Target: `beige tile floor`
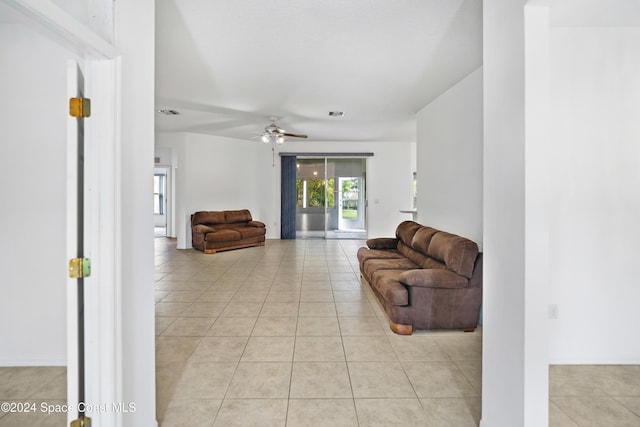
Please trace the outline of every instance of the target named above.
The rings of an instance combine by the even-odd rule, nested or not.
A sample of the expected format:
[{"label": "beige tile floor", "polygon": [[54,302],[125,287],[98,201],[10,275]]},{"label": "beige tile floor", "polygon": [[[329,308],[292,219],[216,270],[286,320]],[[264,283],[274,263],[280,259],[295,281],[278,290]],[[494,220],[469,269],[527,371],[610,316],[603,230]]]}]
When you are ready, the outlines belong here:
[{"label": "beige tile floor", "polygon": [[[447,426],[478,426],[481,409],[481,329],[468,334],[459,331],[419,332],[407,337],[392,334],[385,316],[366,284],[360,282],[355,251],[365,242],[357,240],[328,240],[267,241],[267,247],[225,252],[209,256],[193,251],[176,251],[172,239],[156,239],[157,339],[158,418],[163,426],[182,425],[188,418],[208,426]],[[640,426],[640,366],[551,366],[550,371],[550,426]]]},{"label": "beige tile floor", "polygon": [[207,255],[194,251],[177,251],[173,240],[156,238],[157,411],[161,426],[187,425],[226,426],[477,426],[480,418],[481,366],[481,330],[467,334],[460,331],[417,333],[406,338],[394,335],[367,285],[360,282],[355,254],[363,240],[324,240],[268,241],[266,247],[252,248]]},{"label": "beige tile floor", "polygon": [[[43,410],[42,404],[46,409],[56,405],[62,405],[66,403],[66,367],[0,367],[0,404],[10,403],[15,406],[7,411],[3,405],[4,410],[0,410],[0,426],[5,427],[33,426],[46,427],[56,427],[66,425],[67,413],[54,411],[50,414]],[[12,410],[21,410],[24,412],[9,412]]]},{"label": "beige tile floor", "polygon": [[[433,332],[420,331],[406,338],[390,333],[386,319],[365,283],[360,284],[355,254],[362,241],[268,241],[266,246],[207,255],[191,250],[175,250],[175,240],[160,238],[156,241],[156,302],[157,414],[161,427],[188,425],[217,426],[468,426],[478,426],[481,408],[481,329],[467,334],[457,331]],[[640,426],[640,366],[550,366],[550,425],[555,427]],[[66,368],[0,368],[0,401],[24,401],[64,403]],[[65,426],[64,417],[0,412],[0,426]]]}]

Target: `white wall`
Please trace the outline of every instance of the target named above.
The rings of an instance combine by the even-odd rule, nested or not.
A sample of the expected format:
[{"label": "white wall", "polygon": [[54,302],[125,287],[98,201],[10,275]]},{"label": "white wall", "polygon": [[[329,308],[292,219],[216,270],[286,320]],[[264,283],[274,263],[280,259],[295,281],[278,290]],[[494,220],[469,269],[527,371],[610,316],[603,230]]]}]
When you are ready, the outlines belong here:
[{"label": "white wall", "polygon": [[[280,235],[280,157],[276,151],[274,167],[271,146],[249,141],[195,134],[173,133],[158,133],[156,137],[156,149],[171,148],[178,158],[176,173],[176,212],[177,244],[179,248],[191,247],[189,216],[197,210],[251,209],[253,217],[267,223],[267,238],[279,239]],[[375,156],[367,160],[367,193],[369,200],[369,236],[393,236],[398,223],[410,217],[406,214],[399,213],[399,209],[410,209],[412,201],[412,173],[415,168],[415,160],[412,155],[414,143],[322,143],[289,141],[278,149],[287,152],[305,153],[328,152],[373,152]]]},{"label": "white wall", "polygon": [[270,150],[263,145],[250,141],[211,137],[199,134],[188,134],[186,138],[186,152],[185,165],[188,178],[187,191],[184,206],[188,216],[199,210],[228,210],[249,209],[253,217],[269,225],[270,239],[275,235],[271,219],[274,205],[272,184],[276,170],[272,166]]},{"label": "white wall", "polygon": [[535,426],[548,425],[549,419],[548,319],[548,240],[549,230],[547,196],[550,185],[547,172],[547,161],[551,150],[548,135],[548,108],[549,104],[548,89],[549,9],[545,6],[528,4],[524,9],[525,53],[524,87],[525,91],[524,113],[525,143],[524,187],[525,205],[524,219],[525,223],[524,248],[525,257],[524,272],[524,308],[522,317],[524,322],[523,336],[524,354],[523,384],[524,400],[524,418],[526,425]]},{"label": "white wall", "polygon": [[[366,190],[368,202],[367,216],[368,237],[395,236],[396,225],[405,220],[411,219],[411,214],[398,212],[412,208],[413,200],[412,188],[413,176],[416,167],[415,152],[415,143],[411,142],[402,143],[398,142],[304,142],[292,141],[283,146],[282,151],[300,153],[329,152],[333,153],[350,152],[367,152],[375,154],[367,159],[366,168]],[[277,194],[278,206],[277,216],[279,222],[280,208],[280,178],[278,174]]]},{"label": "white wall", "polygon": [[186,133],[155,133],[154,156],[160,158],[160,164],[170,167],[171,180],[166,184],[170,187],[171,199],[167,207],[170,212],[170,222],[167,229],[167,236],[177,238],[177,248],[186,248],[186,237],[184,232],[178,233],[178,230],[185,230],[186,225],[186,214],[184,210],[184,202],[187,190],[186,181],[187,180],[185,167],[178,168],[178,159],[185,159],[185,145]]},{"label": "white wall", "polygon": [[154,283],[153,200],[155,91],[154,87],[155,49],[155,0],[139,0],[135,2],[115,2],[115,44],[121,51],[121,185],[121,254],[122,293],[121,297],[122,323],[122,396],[123,402],[136,402],[136,412],[123,414],[123,426],[155,426],[155,334]]},{"label": "white wall", "polygon": [[[640,179],[637,163],[639,156],[637,115],[640,109],[638,28],[552,28],[548,22],[559,23],[541,9],[547,2],[534,2],[523,11],[524,2],[484,0],[484,12],[485,216],[484,240],[485,250],[485,308],[483,342],[483,409],[481,426],[546,425],[548,421],[546,376],[549,356],[557,363],[639,363],[638,343],[626,330],[639,322],[636,306],[639,291],[633,268],[637,255]],[[576,25],[576,17],[587,16],[594,24],[604,13],[600,4],[576,2],[550,5],[551,15],[557,8]],[[558,320],[544,321],[547,303],[559,304]],[[611,14],[627,20],[622,7]],[[548,271],[538,274],[530,270],[541,267]]]},{"label": "white wall", "polygon": [[[167,166],[172,164],[172,149],[169,147],[160,147],[156,145],[154,151],[154,158],[158,158],[159,161],[156,164],[156,166],[160,165],[163,166]],[[160,135],[166,135],[165,133]]]},{"label": "white wall", "polygon": [[640,296],[637,264],[640,254],[640,119],[640,27],[551,27],[551,119],[553,155],[549,160],[548,172],[553,183],[549,196],[550,216],[550,289],[549,302],[558,305],[558,320],[550,322],[550,359],[555,363],[640,363],[640,340],[631,338],[635,325],[640,324],[640,311],[637,307]]},{"label": "white wall", "polygon": [[56,5],[72,16],[78,21],[85,25],[98,35],[108,42],[112,42],[114,2],[101,0],[50,0]]},{"label": "white wall", "polygon": [[176,178],[176,223],[178,248],[191,248],[190,215],[197,211],[208,210],[249,209],[255,219],[267,223],[267,238],[279,238],[279,232],[273,224],[273,212],[275,208],[273,185],[276,170],[272,166],[272,159],[270,147],[255,142],[188,133],[157,133],[156,138],[156,153],[167,153],[167,149],[172,149],[176,156],[177,162],[173,165]]},{"label": "white wall", "polygon": [[482,155],[483,151],[482,76],[482,69],[479,68],[417,113],[417,183],[418,193],[417,200],[418,222],[446,231],[461,235],[475,241],[482,249],[483,207],[483,168]]},{"label": "white wall", "polygon": [[[0,72],[2,76],[0,106],[2,117],[2,156],[0,162],[0,195],[5,203],[0,215],[1,250],[0,257],[3,279],[0,285],[3,295],[0,301],[0,357],[3,364],[64,364],[66,360],[65,305],[67,267],[66,252],[66,127],[68,108],[66,93],[66,61],[71,55],[52,43],[12,26],[4,25],[0,27]],[[122,337],[121,348],[106,347],[102,355],[108,364],[117,365],[116,371],[100,379],[106,383],[117,382],[118,402],[136,402],[136,412],[123,414],[123,426],[155,426],[155,350],[153,280],[153,227],[152,194],[154,126],[154,1],[118,2],[115,33],[116,43],[123,55],[115,63],[122,66],[118,82],[122,85],[121,105],[112,106],[120,120],[118,129],[106,129],[122,136],[122,147],[119,178],[105,184],[101,189],[122,184],[119,201],[110,200],[111,194],[101,194],[100,202],[106,203],[105,212],[117,207],[123,234],[112,236],[116,241],[111,254],[102,259],[119,258],[119,268],[113,275],[121,275],[121,306],[116,310],[121,317]],[[60,15],[51,20],[56,26],[60,21]],[[103,106],[109,102],[101,99],[96,105]],[[100,123],[112,123],[109,118]]]},{"label": "white wall", "polygon": [[68,109],[66,95],[66,60],[73,55],[21,25],[0,25],[0,94],[0,117],[2,117],[0,169],[0,237],[0,269],[2,276],[0,283],[0,366],[23,365],[66,365],[66,279],[67,275],[66,244],[66,118]]},{"label": "white wall", "polygon": [[524,91],[525,87],[524,40],[524,0],[483,0],[484,148],[484,219],[483,242],[484,249],[483,306],[483,336],[482,427],[543,425],[525,419],[525,411],[539,401],[529,394],[525,380],[525,362],[539,364],[538,360],[528,360],[526,352],[528,338],[525,327],[525,257],[524,244],[525,222],[525,201],[524,186],[525,162]]}]

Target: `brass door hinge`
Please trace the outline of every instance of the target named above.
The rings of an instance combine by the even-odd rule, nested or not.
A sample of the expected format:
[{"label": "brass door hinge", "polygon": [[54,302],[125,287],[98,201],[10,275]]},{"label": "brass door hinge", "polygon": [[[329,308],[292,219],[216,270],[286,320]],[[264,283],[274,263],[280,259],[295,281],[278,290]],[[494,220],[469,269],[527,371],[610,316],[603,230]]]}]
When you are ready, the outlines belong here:
[{"label": "brass door hinge", "polygon": [[91,260],[88,258],[74,258],[69,261],[69,277],[75,279],[87,277],[91,276]]},{"label": "brass door hinge", "polygon": [[91,427],[91,418],[87,417],[82,417],[80,418],[75,420],[71,422],[70,427]]},{"label": "brass door hinge", "polygon": [[88,98],[70,98],[69,103],[69,112],[72,117],[81,118],[90,117],[91,111],[91,100]]}]

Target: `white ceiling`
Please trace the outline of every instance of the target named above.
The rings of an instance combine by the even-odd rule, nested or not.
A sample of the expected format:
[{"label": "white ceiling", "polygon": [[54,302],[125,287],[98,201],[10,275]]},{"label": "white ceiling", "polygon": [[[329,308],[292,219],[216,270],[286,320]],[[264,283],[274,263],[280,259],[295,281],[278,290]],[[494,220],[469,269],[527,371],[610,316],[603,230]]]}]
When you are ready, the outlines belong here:
[{"label": "white ceiling", "polygon": [[569,27],[573,26],[586,27],[605,27],[640,26],[640,1],[634,0],[528,0],[528,4],[533,5],[540,5],[549,7],[550,25],[554,26]]},{"label": "white ceiling", "polygon": [[[165,131],[186,131],[246,139],[268,126],[268,116],[281,116],[279,124],[289,132],[308,134],[313,141],[415,141],[415,113],[482,64],[482,0],[156,0],[156,82],[156,107],[175,109],[182,113],[177,116],[156,115],[156,128]],[[599,0],[529,0],[527,4],[551,6],[551,24],[558,26],[640,26],[640,2],[636,0],[607,0],[606,6]],[[0,23],[25,23],[25,18],[0,0]],[[340,119],[327,117],[330,110],[345,110],[346,116]],[[68,0],[54,0],[66,5]]]},{"label": "white ceiling", "polygon": [[[156,115],[156,129],[166,131],[185,131],[248,139],[269,124],[268,116],[280,116],[279,125],[290,132],[307,134],[312,141],[415,141],[415,113],[482,64],[482,2],[478,0],[164,0],[157,0],[156,5],[156,109],[176,109],[182,114],[175,116]],[[347,113],[342,119],[328,117],[329,110],[341,110]]]}]

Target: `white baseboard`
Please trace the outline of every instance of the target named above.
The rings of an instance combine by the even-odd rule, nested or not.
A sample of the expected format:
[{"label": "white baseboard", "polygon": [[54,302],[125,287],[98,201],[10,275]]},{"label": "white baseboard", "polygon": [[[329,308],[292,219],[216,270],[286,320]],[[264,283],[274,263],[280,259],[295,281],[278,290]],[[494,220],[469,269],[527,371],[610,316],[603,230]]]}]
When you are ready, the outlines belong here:
[{"label": "white baseboard", "polygon": [[19,359],[21,360],[7,359],[0,359],[0,367],[26,367],[24,366],[33,367],[67,367],[67,360],[52,359],[46,360],[39,359],[29,360]]},{"label": "white baseboard", "polygon": [[549,365],[640,365],[640,359],[549,359]]}]

